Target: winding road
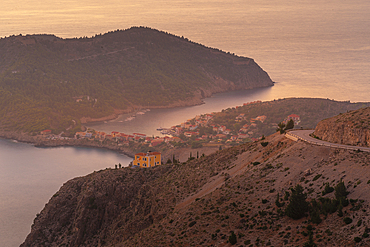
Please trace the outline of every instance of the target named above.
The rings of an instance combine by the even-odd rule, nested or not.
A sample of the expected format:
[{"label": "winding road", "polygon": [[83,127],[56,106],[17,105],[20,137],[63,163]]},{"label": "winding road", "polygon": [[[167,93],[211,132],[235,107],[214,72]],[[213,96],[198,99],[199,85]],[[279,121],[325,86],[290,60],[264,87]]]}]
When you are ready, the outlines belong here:
[{"label": "winding road", "polygon": [[313,144],[321,146],[326,146],[335,148],[339,148],[351,150],[359,150],[367,152],[370,152],[370,147],[353,146],[341,144],[327,142],[312,137],[309,135],[315,131],[313,130],[292,130],[294,131],[290,131],[285,134],[286,137],[295,141],[300,140]]}]

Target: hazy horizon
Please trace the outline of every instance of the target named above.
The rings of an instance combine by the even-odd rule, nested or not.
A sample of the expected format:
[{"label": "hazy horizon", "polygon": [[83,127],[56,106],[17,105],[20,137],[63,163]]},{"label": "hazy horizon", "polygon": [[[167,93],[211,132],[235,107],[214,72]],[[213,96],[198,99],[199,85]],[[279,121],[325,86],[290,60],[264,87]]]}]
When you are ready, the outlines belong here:
[{"label": "hazy horizon", "polygon": [[172,1],[164,0],[154,2],[148,1],[124,1],[112,0],[104,3],[85,1],[74,2],[70,0],[30,2],[23,0],[16,3],[8,1],[4,3],[0,12],[0,37],[23,34],[52,34],[62,38],[89,37],[110,31],[125,29],[135,26],[145,26],[188,38],[194,42],[235,54],[252,58],[269,74],[272,80],[288,88],[290,97],[319,97],[356,102],[367,101],[370,88],[370,20],[370,2],[364,0],[331,2],[312,1],[307,3],[302,1],[293,3],[287,0],[250,2],[238,0],[231,4],[225,1],[207,0],[196,2],[185,0]]}]

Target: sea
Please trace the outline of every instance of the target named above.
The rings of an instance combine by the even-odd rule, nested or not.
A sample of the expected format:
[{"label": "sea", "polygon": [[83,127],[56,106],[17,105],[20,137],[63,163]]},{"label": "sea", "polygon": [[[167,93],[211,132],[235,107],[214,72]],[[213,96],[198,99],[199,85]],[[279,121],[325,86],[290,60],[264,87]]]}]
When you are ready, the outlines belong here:
[{"label": "sea", "polygon": [[[264,0],[257,1],[239,0],[226,1],[222,0],[159,0],[155,1],[141,0],[109,0],[105,1],[89,0],[61,0],[57,1],[43,0],[22,0],[16,1],[2,0],[0,11],[0,38],[23,34],[53,34],[61,38],[87,37],[119,29],[125,29],[135,26],[146,26],[188,38],[195,42],[239,55],[252,58],[267,72],[275,83],[274,87],[218,94],[204,100],[202,105],[169,109],[153,109],[137,115],[130,121],[124,121],[133,115],[123,115],[112,121],[90,124],[89,127],[109,132],[114,130],[127,133],[140,132],[149,135],[159,135],[157,127],[169,127],[182,122],[199,114],[208,113],[256,100],[271,100],[289,97],[316,97],[355,102],[370,101],[370,1],[362,0],[345,1],[345,0],[312,1]],[[99,170],[113,167],[119,163],[127,166],[131,159],[126,156],[109,151],[85,148],[37,148],[29,144],[15,142],[11,140],[0,140],[0,246],[11,247],[20,245],[30,231],[33,219],[49,199],[67,180]]]}]

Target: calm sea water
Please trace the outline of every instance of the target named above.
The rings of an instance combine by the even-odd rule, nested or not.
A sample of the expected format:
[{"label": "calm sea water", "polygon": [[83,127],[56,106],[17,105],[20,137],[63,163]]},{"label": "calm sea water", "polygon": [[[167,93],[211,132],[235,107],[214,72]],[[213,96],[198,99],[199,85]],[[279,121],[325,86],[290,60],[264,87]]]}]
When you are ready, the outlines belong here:
[{"label": "calm sea water", "polygon": [[[141,132],[151,135],[157,135],[156,127],[167,127],[177,124],[197,114],[210,112],[256,100],[269,100],[287,97],[319,97],[339,100],[370,101],[370,1],[364,0],[309,1],[267,0],[256,1],[236,0],[231,1],[213,0],[159,0],[155,1],[141,0],[109,0],[105,1],[89,0],[30,1],[22,0],[16,1],[2,0],[0,11],[0,37],[16,34],[34,34],[46,33],[65,38],[88,36],[118,29],[124,29],[134,26],[147,26],[185,37],[199,43],[243,56],[252,57],[278,83],[271,88],[221,94],[205,100],[206,104],[200,106],[172,109],[152,110],[130,122],[124,122],[125,116],[105,124],[101,123],[93,125],[96,129],[108,131],[116,130],[128,133]],[[68,179],[108,167],[113,167],[115,163],[128,164],[129,158],[114,153],[100,150],[72,148],[38,149],[30,145],[0,140],[0,246],[18,246],[25,238],[35,215],[62,184]]]},{"label": "calm sea water", "polygon": [[116,153],[104,150],[84,148],[36,148],[30,144],[18,143],[8,140],[0,139],[0,246],[19,246],[30,231],[31,225],[36,214],[40,212],[44,206],[55,192],[61,187],[64,182],[74,177],[86,175],[92,172],[107,168],[114,168],[115,164],[121,163],[123,165],[127,166],[132,159],[126,156]]}]

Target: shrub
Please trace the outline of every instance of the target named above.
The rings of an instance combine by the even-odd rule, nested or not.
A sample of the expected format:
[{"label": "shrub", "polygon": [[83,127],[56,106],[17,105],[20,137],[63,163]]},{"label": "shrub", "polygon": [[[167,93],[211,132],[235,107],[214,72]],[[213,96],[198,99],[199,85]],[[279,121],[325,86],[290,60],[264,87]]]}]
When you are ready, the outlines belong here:
[{"label": "shrub", "polygon": [[304,245],[304,247],[315,247],[317,246],[315,242],[314,244],[313,237],[313,232],[310,230],[308,230],[309,239],[308,242],[307,241]]},{"label": "shrub", "polygon": [[250,244],[251,242],[251,240],[245,240],[244,243],[246,245]]},{"label": "shrub", "polygon": [[362,225],[362,220],[360,219],[357,223],[357,225],[358,227]]},{"label": "shrub", "polygon": [[359,237],[355,237],[354,240],[356,243],[360,242],[362,239]]},{"label": "shrub", "polygon": [[264,148],[265,147],[267,146],[269,142],[261,142],[261,144]]},{"label": "shrub", "polygon": [[334,191],[334,188],[332,187],[330,187],[329,183],[326,183],[324,190],[322,193],[322,195],[325,195],[330,193]]},{"label": "shrub", "polygon": [[284,127],[285,129],[285,124],[282,122],[281,121],[278,125],[278,128],[276,129],[277,133],[279,130],[280,134],[284,134],[285,132]]},{"label": "shrub", "polygon": [[231,245],[235,245],[237,242],[237,238],[234,232],[232,231],[231,230],[231,235],[229,237],[229,242]]},{"label": "shrub", "polygon": [[191,227],[195,225],[196,223],[196,221],[191,221],[193,222],[189,223],[189,227]]},{"label": "shrub", "polygon": [[280,199],[279,194],[278,192],[277,197],[275,201],[276,206],[280,208],[281,207],[285,205],[285,203],[280,203]]},{"label": "shrub", "polygon": [[321,174],[319,174],[315,176],[312,181],[316,181],[318,179],[323,175]]},{"label": "shrub", "polygon": [[352,219],[348,217],[345,217],[343,220],[347,225],[351,223],[352,223]]}]

